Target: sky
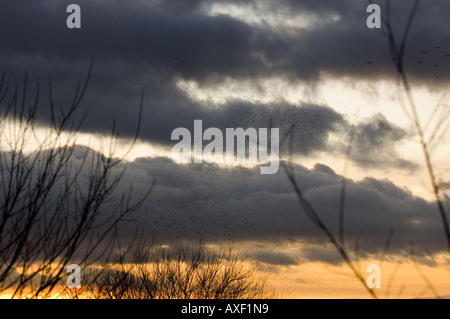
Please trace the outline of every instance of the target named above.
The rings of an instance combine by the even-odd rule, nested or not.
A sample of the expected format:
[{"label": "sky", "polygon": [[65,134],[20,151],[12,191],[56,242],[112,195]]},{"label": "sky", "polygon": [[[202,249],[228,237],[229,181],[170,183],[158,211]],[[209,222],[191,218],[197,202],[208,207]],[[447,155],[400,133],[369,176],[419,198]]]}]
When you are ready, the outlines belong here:
[{"label": "sky", "polygon": [[[128,167],[118,190],[127,190],[131,182],[138,193],[143,193],[156,180],[155,187],[144,206],[134,213],[135,222],[123,225],[123,237],[132,236],[137,223],[147,238],[162,244],[203,241],[211,245],[231,244],[269,278],[269,282],[286,297],[368,297],[363,286],[348,273],[348,269],[325,236],[306,216],[283,169],[274,174],[261,175],[258,165],[222,165],[218,163],[179,164],[171,155],[173,130],[182,126],[193,132],[195,120],[202,120],[204,128],[280,128],[280,158],[293,167],[300,188],[331,231],[337,235],[339,204],[342,176],[348,177],[345,218],[346,248],[359,259],[362,274],[368,264],[385,262],[382,292],[394,270],[402,265],[394,296],[427,296],[433,294],[413,263],[425,268],[441,295],[449,295],[448,276],[450,261],[443,231],[416,131],[404,110],[406,102],[389,50],[386,27],[371,29],[366,26],[368,2],[359,0],[243,1],[76,0],[81,9],[81,29],[68,29],[66,7],[75,1],[45,0],[0,0],[0,67],[8,86],[21,85],[27,72],[31,90],[38,77],[44,93],[51,77],[54,98],[62,108],[72,100],[77,83],[86,79],[92,57],[93,69],[86,93],[75,116],[80,119],[87,113],[78,137],[80,145],[88,145],[97,151],[98,134],[108,134],[114,122],[121,136],[118,152],[124,154],[137,129],[141,91],[144,95],[139,139],[122,164]],[[450,173],[446,154],[450,149],[449,136],[446,131],[449,105],[446,90],[450,81],[450,31],[447,26],[450,4],[447,0],[421,1],[406,44],[405,68],[426,136],[430,136],[436,126],[441,127],[432,159],[443,195],[444,206],[449,210]],[[394,34],[399,40],[414,1],[393,1],[391,12]],[[50,121],[47,95],[42,94],[38,123],[44,131]],[[388,252],[383,251],[391,229],[392,236]],[[385,15],[386,1],[376,1]],[[416,255],[409,254],[412,244]]]}]

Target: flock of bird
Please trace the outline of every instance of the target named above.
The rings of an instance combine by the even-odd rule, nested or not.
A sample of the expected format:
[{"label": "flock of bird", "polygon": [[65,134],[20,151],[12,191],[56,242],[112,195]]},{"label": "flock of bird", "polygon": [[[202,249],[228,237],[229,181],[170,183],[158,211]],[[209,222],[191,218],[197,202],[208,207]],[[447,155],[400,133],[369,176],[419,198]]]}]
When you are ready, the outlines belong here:
[{"label": "flock of bird", "polygon": [[[418,52],[424,57],[427,55],[431,53],[430,51],[426,51],[425,50]],[[420,64],[424,63],[424,58],[421,58],[422,59],[417,60],[417,63]],[[367,64],[371,65],[375,63],[373,61],[369,61],[368,60]],[[435,67],[437,67],[440,65],[436,63],[433,63],[434,68]],[[440,50],[440,46],[436,46],[435,49],[436,50]],[[450,53],[448,53],[444,56],[446,57],[450,57]],[[436,78],[439,78],[439,75],[436,75]]]}]

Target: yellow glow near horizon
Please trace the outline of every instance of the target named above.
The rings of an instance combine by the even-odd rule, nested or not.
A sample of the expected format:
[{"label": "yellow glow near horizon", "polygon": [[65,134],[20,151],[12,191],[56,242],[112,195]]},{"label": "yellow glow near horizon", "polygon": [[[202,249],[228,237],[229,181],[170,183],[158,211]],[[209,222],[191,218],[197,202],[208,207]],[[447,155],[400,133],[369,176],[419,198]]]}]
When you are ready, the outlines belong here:
[{"label": "yellow glow near horizon", "polygon": [[[345,298],[368,299],[372,298],[363,284],[359,281],[346,263],[333,264],[317,261],[304,260],[301,255],[301,248],[310,244],[300,241],[262,243],[258,241],[243,241],[233,242],[228,241],[216,243],[209,243],[204,246],[214,251],[226,251],[230,249],[239,258],[257,252],[270,251],[290,256],[299,263],[290,265],[272,265],[260,261],[256,262],[250,258],[244,258],[245,267],[256,270],[254,280],[265,280],[267,285],[267,297],[280,299],[287,298],[309,299],[314,298]],[[448,253],[439,253],[427,259],[436,265],[432,266],[419,263],[409,254],[380,256],[376,257],[361,258],[351,257],[353,264],[365,280],[371,273],[367,272],[367,265],[376,264],[380,266],[381,274],[381,288],[373,288],[378,297],[383,299],[424,298],[434,298],[439,297],[450,298],[450,261]],[[61,295],[61,288],[57,287],[49,298],[66,298],[69,296]],[[12,291],[8,290],[0,293],[0,299],[11,298]],[[126,263],[116,269],[132,269],[134,264]],[[159,248],[170,248],[171,244],[159,244]],[[108,263],[108,267],[116,268],[115,263]],[[331,249],[330,253],[337,253],[330,245],[326,246]],[[100,269],[99,265],[94,264],[89,267]],[[335,261],[342,261],[338,257]],[[81,278],[83,284],[83,272]]]},{"label": "yellow glow near horizon", "polygon": [[[348,267],[344,264],[338,266],[325,264],[320,262],[309,262],[297,266],[279,267],[276,275],[269,276],[268,283],[280,294],[279,298],[331,298],[347,298],[368,299],[372,298],[363,285],[354,275]],[[421,270],[433,285],[429,286],[412,263],[400,263],[384,262],[381,267],[381,288],[373,288],[378,298],[387,299],[436,298],[435,292],[441,297],[450,298],[450,280],[448,268],[419,265]],[[361,274],[366,279],[371,274],[366,272],[367,265],[380,263],[376,260],[360,260],[359,265]]]},{"label": "yellow glow near horizon", "polygon": [[[301,257],[301,248],[311,245],[301,241],[294,241],[266,244],[248,241],[240,243],[239,250],[249,253],[263,249],[290,256],[299,264],[285,265],[272,265],[259,262],[254,264],[259,270],[260,276],[267,279],[268,287],[274,290],[277,298],[298,298],[302,299],[319,298],[345,298],[368,299],[372,298],[365,287],[356,277],[347,264],[343,262],[333,247],[326,245],[330,250],[330,254],[335,253],[339,264],[334,264],[317,261],[308,261]],[[418,263],[410,254],[378,256],[371,256],[367,258],[358,258],[348,251],[353,264],[365,281],[372,274],[366,270],[369,264],[376,264],[380,266],[381,274],[381,288],[373,288],[378,298],[384,299],[421,298],[436,298],[436,296],[450,298],[450,266],[448,253],[438,253],[431,257],[427,257],[428,261],[436,266],[431,266]]]},{"label": "yellow glow near horizon", "polygon": [[[280,299],[313,299],[317,298],[334,299],[338,298],[365,299],[372,299],[371,295],[367,291],[365,287],[355,276],[346,264],[333,265],[320,262],[305,262],[298,265],[284,266],[273,266],[268,270],[257,270],[254,275],[256,280],[266,280],[268,298]],[[435,267],[424,265],[419,265],[420,273],[411,261],[398,262],[384,261],[373,259],[362,259],[355,263],[362,276],[366,280],[370,273],[365,271],[369,264],[379,264],[381,269],[381,287],[373,289],[379,299],[441,298],[450,298],[450,270],[448,265],[442,265]],[[46,298],[51,299],[68,298],[68,296],[61,294],[60,287],[56,287],[53,293]],[[0,293],[0,299],[10,299],[12,295],[12,289]],[[246,265],[251,268],[255,268],[255,263],[251,262]]]}]

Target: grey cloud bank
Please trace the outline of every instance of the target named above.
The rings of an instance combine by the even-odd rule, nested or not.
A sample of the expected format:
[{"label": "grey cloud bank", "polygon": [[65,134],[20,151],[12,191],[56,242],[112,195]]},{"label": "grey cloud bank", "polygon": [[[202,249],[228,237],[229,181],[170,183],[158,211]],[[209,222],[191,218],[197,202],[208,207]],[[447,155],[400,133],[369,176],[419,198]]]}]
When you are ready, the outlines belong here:
[{"label": "grey cloud bank", "polygon": [[[147,204],[138,214],[147,235],[163,242],[173,242],[178,240],[201,241],[260,241],[269,244],[278,241],[298,241],[311,244],[323,243],[324,237],[305,216],[282,169],[275,175],[260,175],[257,167],[253,169],[244,168],[222,169],[213,164],[177,164],[166,158],[141,158],[129,164],[130,181],[142,189],[152,178],[156,179],[157,185]],[[408,250],[411,242],[434,253],[445,250],[445,242],[435,204],[415,196],[406,189],[400,188],[389,181],[368,177],[360,181],[349,181],[346,203],[345,236],[350,246],[358,240],[361,255],[381,253],[390,229],[396,228],[390,250],[395,255]],[[306,196],[329,227],[337,233],[338,225],[338,213],[341,177],[324,164],[317,164],[312,170],[295,164],[298,179]],[[333,249],[329,250],[323,246],[319,252],[324,256],[328,254],[331,260],[339,259]],[[274,255],[258,255],[263,260],[273,264]],[[290,263],[282,255],[279,263]],[[318,260],[328,260],[324,257],[317,256]],[[449,205],[447,197],[444,204]]]}]

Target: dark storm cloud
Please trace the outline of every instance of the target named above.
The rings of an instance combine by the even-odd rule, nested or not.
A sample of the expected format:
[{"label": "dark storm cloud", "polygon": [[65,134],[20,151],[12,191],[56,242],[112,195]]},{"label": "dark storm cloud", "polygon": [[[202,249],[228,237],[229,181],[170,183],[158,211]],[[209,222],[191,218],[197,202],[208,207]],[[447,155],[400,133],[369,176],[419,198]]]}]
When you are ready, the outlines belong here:
[{"label": "dark storm cloud", "polygon": [[309,246],[301,248],[301,255],[304,259],[299,262],[323,262],[331,264],[339,264],[344,262],[337,252],[330,251],[330,247],[328,247],[321,245],[313,245],[315,244]]},{"label": "dark storm cloud", "polygon": [[[202,83],[219,83],[225,77],[236,79],[252,79],[256,84],[263,76],[279,77],[293,81],[307,80],[312,84],[324,72],[338,76],[348,76],[358,79],[393,75],[386,39],[376,30],[370,30],[365,25],[365,3],[358,1],[264,1],[262,6],[268,12],[279,12],[281,24],[283,15],[293,18],[300,14],[310,14],[318,22],[305,29],[286,28],[281,25],[251,25],[228,16],[221,15],[212,17],[205,14],[205,9],[212,1],[137,1],[124,3],[120,1],[77,1],[82,10],[82,29],[70,31],[65,25],[67,1],[1,1],[0,22],[2,45],[0,52],[0,69],[4,71],[10,84],[22,77],[27,70],[32,78],[39,77],[45,81],[50,75],[56,84],[54,93],[61,98],[61,104],[66,104],[72,95],[76,83],[85,77],[90,57],[95,56],[93,75],[82,108],[89,111],[85,129],[109,130],[113,118],[121,119],[118,124],[123,134],[130,135],[134,133],[141,87],[146,89],[143,138],[161,142],[160,135],[176,127],[177,120],[160,122],[168,114],[175,117],[191,119],[197,116],[209,117],[201,111],[202,106],[190,100],[176,86],[177,79],[190,79]],[[445,81],[449,75],[448,28],[443,27],[450,6],[441,0],[421,5],[408,43],[409,63],[406,70],[420,79]],[[393,13],[397,32],[407,16],[408,1],[394,4]],[[433,12],[433,19],[428,18]]]},{"label": "dark storm cloud", "polygon": [[[367,59],[375,58],[383,71],[389,68],[386,39],[376,30],[369,30],[365,25],[365,3],[358,1],[288,1],[266,2],[268,9],[282,9],[282,13],[291,15],[308,13],[316,15],[318,21],[323,16],[324,20],[315,27],[288,32],[283,28],[248,25],[241,21],[225,16],[210,17],[198,10],[198,1],[188,4],[184,1],[162,2],[158,5],[153,5],[149,2],[128,3],[125,10],[121,1],[110,1],[106,3],[95,1],[79,1],[82,11],[82,30],[70,30],[65,27],[67,1],[45,1],[24,3],[3,1],[1,22],[4,27],[2,51],[9,54],[21,54],[71,60],[95,56],[109,63],[114,69],[114,62],[130,62],[147,64],[171,77],[175,75],[198,80],[206,77],[209,81],[211,75],[256,77],[275,73],[280,75],[294,73],[297,78],[316,77],[321,70],[341,75],[367,76],[379,72],[377,64],[370,67],[366,66]],[[411,55],[415,57],[417,51],[429,50],[434,38],[433,49],[438,46],[442,56],[431,58],[428,54],[429,63],[443,62],[441,67],[446,68],[446,49],[447,28],[442,27],[449,5],[439,0],[421,7],[414,30],[417,36],[411,35]],[[394,5],[395,20],[400,26],[407,16],[409,0]],[[414,64],[414,72],[426,74],[425,62],[420,68]],[[430,12],[436,13],[438,7],[439,13],[431,22],[427,17]],[[334,15],[337,19],[328,19]]]},{"label": "dark storm cloud", "polygon": [[364,167],[397,167],[411,170],[417,168],[417,165],[400,157],[396,150],[396,146],[406,139],[410,134],[403,129],[390,122],[381,114],[376,114],[356,126],[355,131],[355,135],[352,147],[351,160]]},{"label": "dark storm cloud", "polygon": [[[242,65],[251,65],[258,62],[250,58],[250,44],[251,28],[243,23],[228,17],[209,18],[203,15],[171,16],[167,12],[141,2],[128,3],[125,10],[121,1],[111,1],[106,4],[98,1],[79,1],[82,11],[82,30],[69,30],[65,25],[67,1],[17,2],[2,1],[1,5],[0,20],[3,42],[0,57],[0,69],[5,71],[9,84],[22,79],[25,72],[29,72],[30,78],[41,77],[45,80],[51,76],[55,82],[54,93],[64,106],[74,94],[76,82],[82,80],[86,75],[90,57],[95,56],[94,69],[88,92],[83,102],[82,111],[90,110],[86,125],[87,129],[109,130],[113,118],[119,118],[123,134],[130,135],[134,131],[141,87],[146,89],[146,112],[143,119],[145,127],[153,126],[153,130],[165,135],[166,140],[171,137],[166,132],[176,127],[167,127],[163,133],[158,130],[160,125],[151,122],[151,118],[187,115],[178,113],[180,107],[184,107],[184,112],[194,107],[193,117],[200,106],[192,102],[175,87],[176,76],[200,78],[211,74],[234,75],[246,70]],[[143,137],[152,140],[152,136],[147,136],[145,129]]]},{"label": "dark storm cloud", "polygon": [[[274,257],[279,251],[258,250],[253,257],[257,260],[268,263],[288,264],[312,258],[316,260],[335,263],[338,258],[333,248],[327,245],[327,239],[307,218],[299,205],[282,169],[275,175],[260,175],[258,169],[237,168],[221,169],[214,165],[201,164],[179,165],[166,158],[145,159],[141,158],[130,164],[123,184],[133,182],[135,189],[145,189],[154,177],[157,185],[145,206],[135,216],[147,236],[161,242],[175,242],[179,240],[214,242],[224,240],[255,240],[269,244],[279,241],[301,241],[302,249],[288,259],[281,253],[279,260]],[[395,229],[389,252],[395,254],[403,254],[412,242],[418,247],[428,249],[433,253],[445,250],[445,237],[435,204],[415,196],[408,190],[400,187],[387,180],[366,178],[361,181],[348,181],[345,217],[345,237],[351,247],[358,241],[361,255],[382,253],[390,228]],[[340,187],[341,177],[321,163],[311,170],[295,165],[297,179],[305,195],[334,234],[337,234]],[[128,224],[130,233],[137,224]],[[317,244],[322,249],[314,253]]]},{"label": "dark storm cloud", "polygon": [[[281,149],[286,152],[288,148],[287,140],[292,133],[294,151],[306,155],[314,151],[327,149],[329,135],[333,133],[342,133],[349,126],[346,120],[335,111],[325,106],[311,105],[304,105],[298,106],[287,104],[266,105],[246,103],[242,101],[228,103],[227,107],[219,109],[207,109],[191,104],[189,109],[182,105],[178,105],[171,108],[175,113],[171,116],[164,111],[156,111],[147,129],[150,135],[159,137],[158,142],[167,143],[167,138],[171,133],[172,128],[179,127],[186,127],[193,133],[194,120],[199,119],[203,120],[203,129],[210,127],[217,127],[225,133],[225,128],[230,127],[234,128],[238,127],[247,128],[276,127],[280,128]],[[171,142],[172,146],[177,142]]]},{"label": "dark storm cloud", "polygon": [[298,264],[298,261],[293,257],[288,254],[279,252],[276,252],[264,250],[263,251],[259,251],[253,254],[250,254],[249,257],[260,262],[271,265],[276,265],[287,266],[294,265]]},{"label": "dark storm cloud", "polygon": [[[10,31],[4,37],[2,66],[6,71],[7,79],[21,80],[24,72],[28,71],[31,79],[38,76],[52,76],[55,100],[62,105],[67,105],[74,93],[76,83],[86,77],[89,56],[95,56],[93,74],[79,114],[89,113],[85,123],[85,129],[109,131],[113,118],[118,119],[118,125],[122,135],[130,135],[134,133],[137,121],[140,85],[146,89],[145,107],[142,122],[141,138],[161,144],[169,144],[171,131],[177,127],[192,127],[194,119],[202,119],[208,127],[266,127],[270,121],[275,127],[295,122],[298,150],[304,153],[325,147],[328,133],[336,130],[337,123],[344,120],[334,111],[325,107],[285,105],[267,106],[235,101],[221,108],[207,108],[191,100],[174,85],[177,77],[201,79],[219,74],[223,76],[253,76],[257,70],[264,70],[263,64],[252,56],[252,28],[244,23],[225,16],[211,18],[197,14],[173,17],[165,10],[140,4],[121,10],[117,1],[109,2],[107,6],[98,2],[81,2],[83,22],[81,30],[70,30],[65,27],[66,14],[58,15],[59,11],[64,12],[65,3],[48,1],[47,7],[34,1],[30,6],[7,5],[0,20]],[[44,105],[39,111],[43,118],[48,110]],[[25,16],[28,26],[37,26],[31,29],[24,27]]]},{"label": "dark storm cloud", "polygon": [[[142,207],[127,217],[127,222],[121,223],[119,235],[131,239],[138,228],[147,242],[173,244],[188,242],[219,243],[223,241],[257,241],[259,249],[245,253],[253,259],[266,264],[288,266],[312,260],[336,264],[340,262],[339,257],[322,232],[313,225],[303,212],[282,169],[273,175],[261,175],[258,168],[249,169],[241,167],[223,168],[210,164],[179,165],[166,158],[141,158],[129,163],[112,201],[106,202],[99,220],[108,219],[122,193],[128,194],[132,184],[133,188],[130,204],[142,197],[155,179],[156,186]],[[395,229],[389,249],[389,254],[401,255],[410,249],[410,244],[414,243],[417,252],[428,251],[432,254],[446,250],[445,238],[436,205],[412,194],[409,190],[400,187],[387,180],[367,178],[357,181],[347,180],[345,220],[345,238],[348,245],[352,246],[357,242],[359,246],[359,255],[363,257],[372,254],[380,254],[384,247],[389,231]],[[298,182],[306,197],[332,232],[337,236],[341,177],[324,164],[316,164],[312,170],[294,164]],[[74,155],[72,167],[80,167],[86,155],[84,148],[80,148]],[[297,250],[279,251],[277,247],[286,241],[299,246]],[[79,184],[83,186],[90,173],[88,164],[79,176]],[[450,208],[447,196],[443,204]],[[116,172],[121,173],[123,166],[119,165]]]},{"label": "dark storm cloud", "polygon": [[[11,58],[18,55],[41,56],[48,59],[47,63],[52,64],[52,59],[63,59],[67,62],[96,56],[99,63],[107,63],[110,68],[115,69],[121,63],[150,65],[152,70],[171,77],[178,75],[188,78],[206,76],[211,73],[226,75],[235,74],[244,64],[253,69],[262,66],[250,56],[252,52],[251,43],[252,29],[244,23],[226,16],[212,17],[197,14],[184,16],[170,15],[156,7],[140,2],[128,3],[125,10],[121,1],[110,1],[106,3],[98,1],[78,1],[82,11],[82,29],[70,30],[65,25],[67,1],[54,1],[36,2],[18,1],[2,4],[1,23],[4,30],[9,30],[2,35],[4,45],[1,50]],[[135,74],[139,77],[144,75]]]},{"label": "dark storm cloud", "polygon": [[[364,78],[393,77],[392,63],[388,47],[387,38],[383,33],[387,30],[368,29],[366,25],[367,14],[366,9],[369,2],[356,0],[338,1],[329,0],[321,1],[305,0],[299,1],[285,0],[283,1],[264,1],[267,12],[279,11],[288,18],[295,18],[300,15],[313,17],[314,22],[313,26],[293,32],[282,27],[274,26],[260,31],[262,52],[267,59],[278,62],[275,69],[292,77],[313,80],[319,77],[321,71],[337,76],[348,76],[356,78]],[[417,80],[427,82],[437,86],[449,81],[450,69],[449,65],[450,55],[450,32],[445,26],[447,17],[450,12],[450,4],[445,1],[422,2],[414,20],[407,44],[405,57],[406,61],[406,71]],[[392,24],[398,44],[414,1],[405,0],[403,1],[391,1]],[[383,17],[385,17],[386,1],[375,1],[381,8]],[[260,0],[250,2],[261,4]]]}]

